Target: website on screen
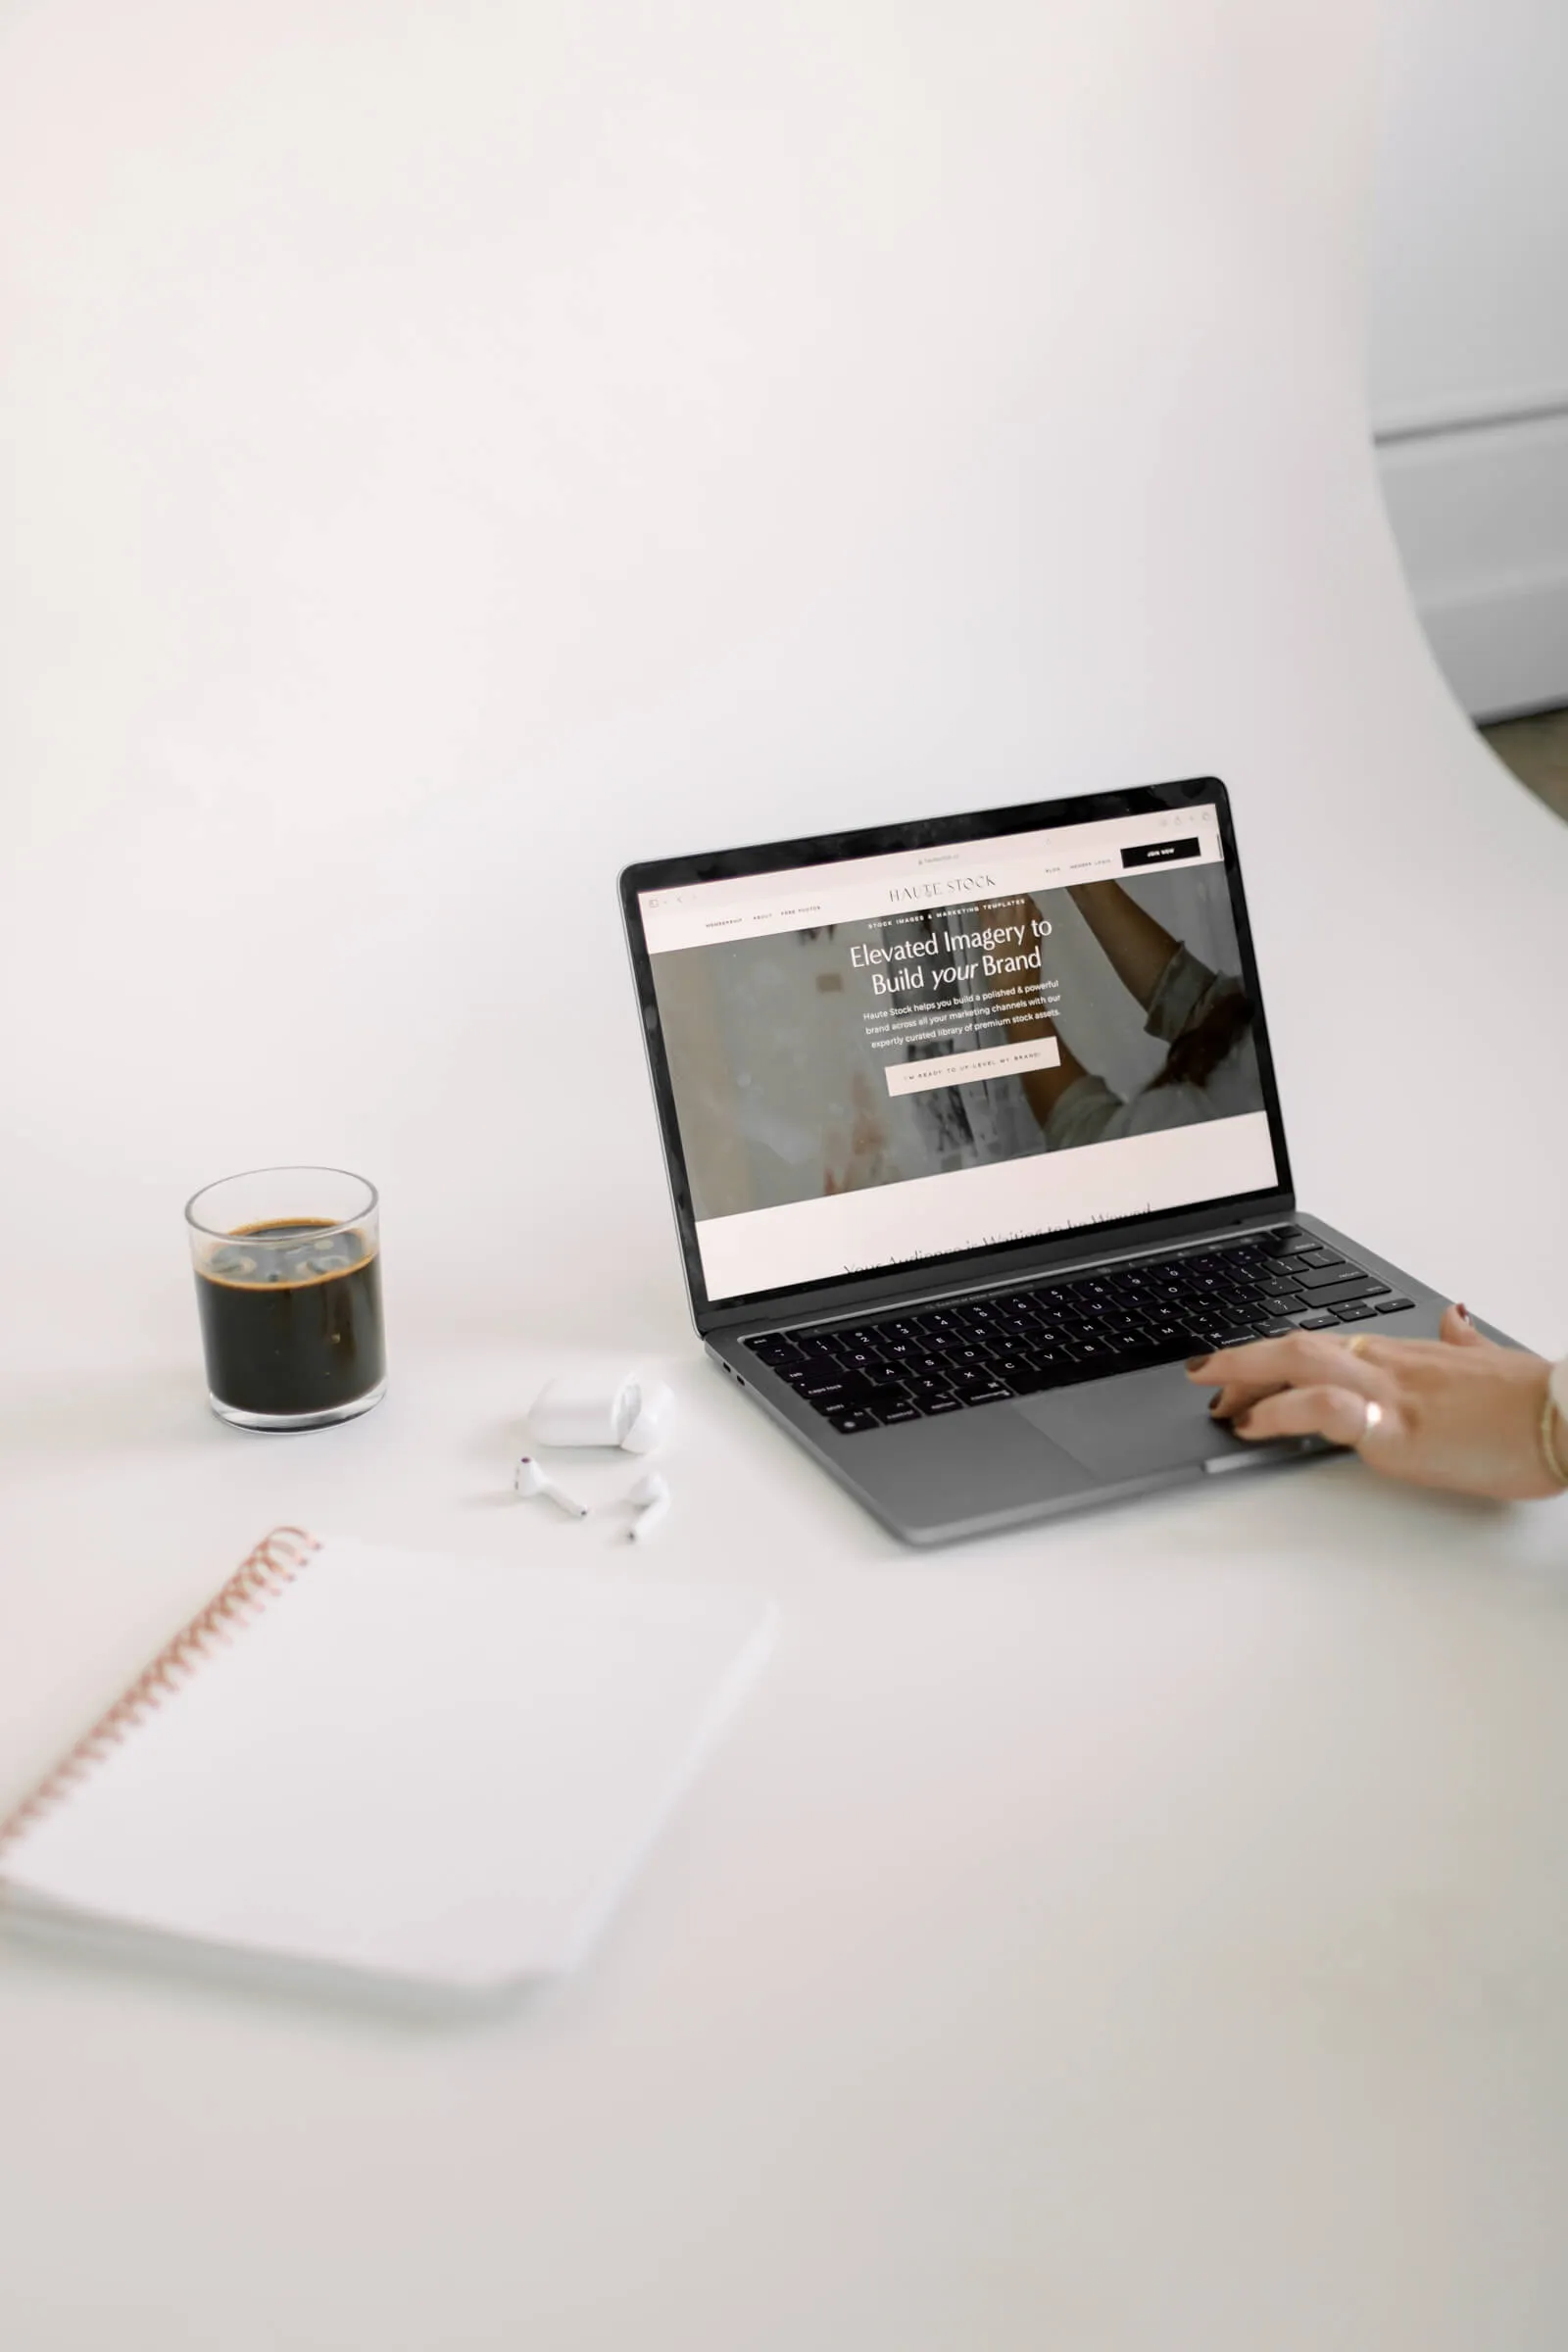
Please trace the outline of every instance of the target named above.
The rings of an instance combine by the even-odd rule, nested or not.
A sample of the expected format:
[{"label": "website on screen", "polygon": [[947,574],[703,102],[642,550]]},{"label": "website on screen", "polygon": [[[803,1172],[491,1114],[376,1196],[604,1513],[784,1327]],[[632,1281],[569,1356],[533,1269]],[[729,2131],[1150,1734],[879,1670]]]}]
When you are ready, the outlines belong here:
[{"label": "website on screen", "polygon": [[1269,1188],[1278,1181],[1214,809],[1201,808],[647,893],[640,900],[708,1293],[715,1300]]}]

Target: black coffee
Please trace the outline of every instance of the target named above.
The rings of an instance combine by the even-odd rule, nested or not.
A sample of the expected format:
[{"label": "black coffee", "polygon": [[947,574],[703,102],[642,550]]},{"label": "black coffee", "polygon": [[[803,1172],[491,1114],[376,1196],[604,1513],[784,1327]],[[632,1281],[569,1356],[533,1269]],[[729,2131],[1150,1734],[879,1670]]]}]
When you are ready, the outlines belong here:
[{"label": "black coffee", "polygon": [[368,1395],[384,1378],[384,1355],[378,1255],[357,1232],[334,1230],[327,1220],[300,1219],[240,1229],[216,1250],[196,1278],[210,1391],[220,1402],[244,1412],[289,1416],[328,1412]]}]

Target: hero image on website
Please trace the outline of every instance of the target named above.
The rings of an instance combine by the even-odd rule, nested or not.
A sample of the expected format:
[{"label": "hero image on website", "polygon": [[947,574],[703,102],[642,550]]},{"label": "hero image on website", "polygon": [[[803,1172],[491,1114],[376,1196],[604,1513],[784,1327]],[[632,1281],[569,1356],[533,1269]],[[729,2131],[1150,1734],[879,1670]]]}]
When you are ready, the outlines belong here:
[{"label": "hero image on website", "polygon": [[1207,807],[644,894],[642,910],[707,1289],[715,1300],[1271,1187],[1277,1178],[1215,814]]}]

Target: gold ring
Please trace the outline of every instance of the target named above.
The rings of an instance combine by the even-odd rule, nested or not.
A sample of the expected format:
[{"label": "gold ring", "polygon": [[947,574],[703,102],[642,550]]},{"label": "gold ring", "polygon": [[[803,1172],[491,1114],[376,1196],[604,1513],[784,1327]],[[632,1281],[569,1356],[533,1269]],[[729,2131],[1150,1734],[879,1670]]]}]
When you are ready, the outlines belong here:
[{"label": "gold ring", "polygon": [[1358,1356],[1365,1355],[1368,1344],[1366,1335],[1357,1332],[1344,1343],[1348,1352]]}]

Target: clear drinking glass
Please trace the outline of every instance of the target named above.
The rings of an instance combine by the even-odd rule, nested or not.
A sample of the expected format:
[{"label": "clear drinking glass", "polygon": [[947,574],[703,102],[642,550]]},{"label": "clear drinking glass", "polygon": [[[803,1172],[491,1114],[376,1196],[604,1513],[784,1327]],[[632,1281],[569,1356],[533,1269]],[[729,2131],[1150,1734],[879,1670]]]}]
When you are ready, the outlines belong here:
[{"label": "clear drinking glass", "polygon": [[342,1170],[284,1166],[228,1177],[197,1193],[186,1206],[211,1405],[224,1420],[257,1430],[298,1430],[331,1424],[369,1410],[385,1392],[385,1357],[379,1268],[378,1197],[371,1183]]}]

